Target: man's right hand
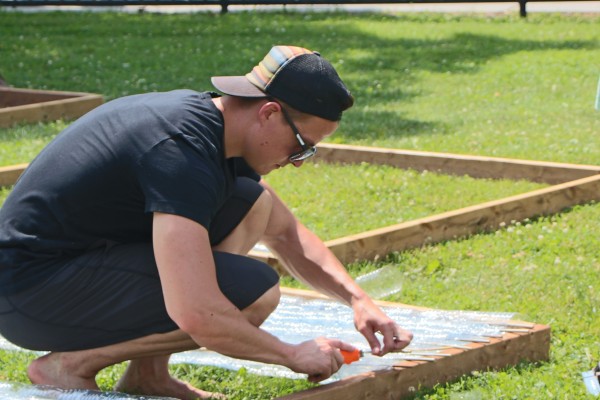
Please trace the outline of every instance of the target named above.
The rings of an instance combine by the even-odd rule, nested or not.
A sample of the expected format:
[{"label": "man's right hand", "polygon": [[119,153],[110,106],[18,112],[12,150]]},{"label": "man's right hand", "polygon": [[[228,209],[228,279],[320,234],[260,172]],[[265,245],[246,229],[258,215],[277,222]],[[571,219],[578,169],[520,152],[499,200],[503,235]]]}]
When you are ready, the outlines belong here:
[{"label": "man's right hand", "polygon": [[312,382],[318,382],[328,378],[340,369],[345,362],[340,350],[353,351],[355,347],[339,340],[321,337],[316,339],[303,342],[297,345],[294,353],[294,357],[289,367],[295,372],[308,374],[308,380]]}]

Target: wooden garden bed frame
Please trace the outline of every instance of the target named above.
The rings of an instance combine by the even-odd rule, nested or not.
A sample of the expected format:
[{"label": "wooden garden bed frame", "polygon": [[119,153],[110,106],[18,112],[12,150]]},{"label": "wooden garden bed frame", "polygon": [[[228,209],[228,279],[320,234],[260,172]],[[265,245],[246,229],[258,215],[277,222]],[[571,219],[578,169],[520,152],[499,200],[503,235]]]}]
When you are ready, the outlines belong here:
[{"label": "wooden garden bed frame", "polygon": [[96,94],[73,92],[20,89],[8,87],[0,86],[0,127],[8,127],[18,123],[25,123],[46,122],[61,119],[74,119],[86,113],[92,109],[103,103],[103,96]]},{"label": "wooden garden bed frame", "polygon": [[[401,399],[413,395],[416,390],[433,387],[437,384],[449,382],[475,371],[493,370],[515,365],[523,361],[531,362],[548,361],[551,332],[549,326],[519,321],[513,321],[515,325],[521,327],[511,332],[506,332],[499,338],[490,338],[488,343],[465,342],[465,348],[452,348],[443,351],[450,356],[433,357],[435,361],[402,361],[388,369],[359,374],[331,383],[278,398],[280,400],[337,400],[360,399]],[[312,298],[327,298],[315,292],[293,289],[282,288],[282,294]],[[425,308],[380,301],[379,306],[413,308],[422,310]]]},{"label": "wooden garden bed frame", "polygon": [[[545,188],[401,223],[327,241],[326,244],[343,263],[347,263],[384,256],[395,251],[402,251],[427,244],[456,239],[477,233],[495,230],[502,224],[555,213],[573,206],[600,200],[600,166],[533,161],[513,159],[403,150],[349,145],[321,144],[316,157],[317,162],[353,164],[365,162],[421,171],[427,170],[451,175],[468,176],[477,178],[527,180],[552,185]],[[269,252],[253,251],[251,255],[283,271],[279,261]]]}]

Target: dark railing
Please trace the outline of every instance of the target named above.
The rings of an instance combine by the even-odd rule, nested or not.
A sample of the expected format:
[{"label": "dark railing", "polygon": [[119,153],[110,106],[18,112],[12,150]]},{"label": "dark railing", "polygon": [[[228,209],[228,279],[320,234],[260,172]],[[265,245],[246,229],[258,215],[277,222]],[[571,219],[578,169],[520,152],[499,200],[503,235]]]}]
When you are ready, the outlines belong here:
[{"label": "dark railing", "polygon": [[229,5],[331,5],[354,4],[409,4],[454,3],[490,3],[494,2],[511,3],[519,3],[520,14],[523,18],[527,15],[526,6],[527,2],[542,1],[565,1],[563,0],[0,0],[0,6],[6,6],[10,7],[23,6],[114,6],[137,5],[141,6],[160,5],[216,5],[221,6],[221,11],[225,14]]}]

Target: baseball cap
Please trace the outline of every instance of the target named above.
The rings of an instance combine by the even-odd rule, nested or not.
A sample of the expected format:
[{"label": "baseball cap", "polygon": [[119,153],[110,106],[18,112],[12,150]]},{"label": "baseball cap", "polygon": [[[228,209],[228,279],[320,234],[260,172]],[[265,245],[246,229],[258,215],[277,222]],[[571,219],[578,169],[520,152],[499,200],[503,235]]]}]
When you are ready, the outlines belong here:
[{"label": "baseball cap", "polygon": [[340,121],[343,111],[353,105],[354,99],[331,64],[316,52],[296,46],[279,45],[273,47],[260,63],[244,76],[215,76],[211,78],[212,85],[224,94],[241,97],[255,98],[270,97],[280,100],[299,111],[333,121]]}]

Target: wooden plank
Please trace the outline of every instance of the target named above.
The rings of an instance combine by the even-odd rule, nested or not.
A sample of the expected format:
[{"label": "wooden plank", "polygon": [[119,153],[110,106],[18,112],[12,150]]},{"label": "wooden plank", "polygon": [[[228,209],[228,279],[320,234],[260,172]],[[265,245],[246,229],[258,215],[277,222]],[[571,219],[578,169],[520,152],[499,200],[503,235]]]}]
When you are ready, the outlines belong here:
[{"label": "wooden plank", "polygon": [[58,100],[75,97],[80,97],[86,95],[86,93],[72,92],[51,91],[27,89],[22,89],[7,87],[0,87],[0,108],[11,107],[36,103]]},{"label": "wooden plank", "polygon": [[5,186],[9,186],[14,184],[25,169],[28,164],[19,164],[17,165],[0,167],[0,187]]},{"label": "wooden plank", "polygon": [[415,390],[434,387],[435,385],[450,382],[462,376],[470,374],[475,371],[495,370],[515,365],[523,361],[533,362],[549,360],[550,328],[544,325],[536,325],[529,332],[517,334],[507,333],[500,339],[491,339],[490,344],[470,344],[470,350],[453,349],[454,354],[448,357],[441,357],[431,362],[407,362],[390,370],[375,371],[354,376],[335,382],[278,398],[282,400],[336,400],[359,399],[401,399],[413,396]]},{"label": "wooden plank", "polygon": [[405,169],[424,170],[452,175],[465,175],[478,178],[525,180],[552,184],[561,183],[582,178],[600,173],[600,166],[534,161],[513,159],[417,151],[360,146],[329,144],[319,144],[315,160],[330,163],[359,163],[364,162],[372,164],[387,165]]},{"label": "wooden plank", "polygon": [[[396,365],[390,370],[381,370],[352,376],[335,382],[278,398],[282,400],[336,400],[359,399],[401,399],[412,396],[415,390],[422,388],[431,388],[437,384],[449,382],[475,371],[484,371],[490,369],[499,369],[526,361],[530,362],[545,361],[549,359],[550,337],[551,333],[550,326],[527,323],[528,327],[517,333],[506,333],[500,338],[490,338],[490,343],[467,343],[467,349],[455,348],[444,351],[451,356],[435,357],[435,361],[405,361]],[[315,292],[281,288],[284,294],[301,296],[309,298],[324,298]],[[382,305],[424,309],[424,308],[385,302],[377,302]]]},{"label": "wooden plank", "polygon": [[355,163],[366,162],[381,165],[389,165],[404,169],[429,170],[458,175],[468,175],[483,178],[523,179],[554,184],[582,178],[600,173],[600,166],[544,162],[498,158],[470,156],[442,153],[422,152],[359,146],[320,144],[317,159],[322,162],[333,163]]},{"label": "wooden plank", "polygon": [[[600,200],[600,174],[498,200],[488,202],[398,224],[332,240],[325,242],[332,252],[344,263],[384,256],[394,251],[400,251],[424,245],[458,238],[481,232],[497,229],[501,223],[508,223],[538,216],[552,214],[575,205]],[[281,271],[284,270],[272,254],[263,252],[251,252],[251,256],[268,263]]]},{"label": "wooden plank", "polygon": [[102,96],[90,95],[84,97],[64,99],[0,109],[0,127],[9,127],[17,123],[25,123],[46,122],[61,119],[71,120],[77,118],[103,103]]},{"label": "wooden plank", "polygon": [[44,91],[24,89],[6,88],[0,88],[0,98],[3,99],[0,105],[0,127],[9,127],[16,123],[24,123],[45,122],[60,119],[76,119],[104,102],[102,96],[95,94],[72,92]]},{"label": "wooden plank", "polygon": [[51,97],[55,96],[62,97],[72,97],[83,96],[91,94],[87,92],[69,91],[64,91],[41,89],[18,88],[7,86],[0,86],[0,93],[15,94],[21,94],[34,97]]},{"label": "wooden plank", "polygon": [[327,246],[345,263],[352,262],[361,259],[373,259],[376,255],[383,256],[393,251],[400,251],[426,244],[450,240],[485,231],[496,229],[503,223],[509,224],[512,220],[519,221],[537,216],[553,214],[575,205],[600,200],[600,174],[530,192],[427,217],[326,242]]}]

